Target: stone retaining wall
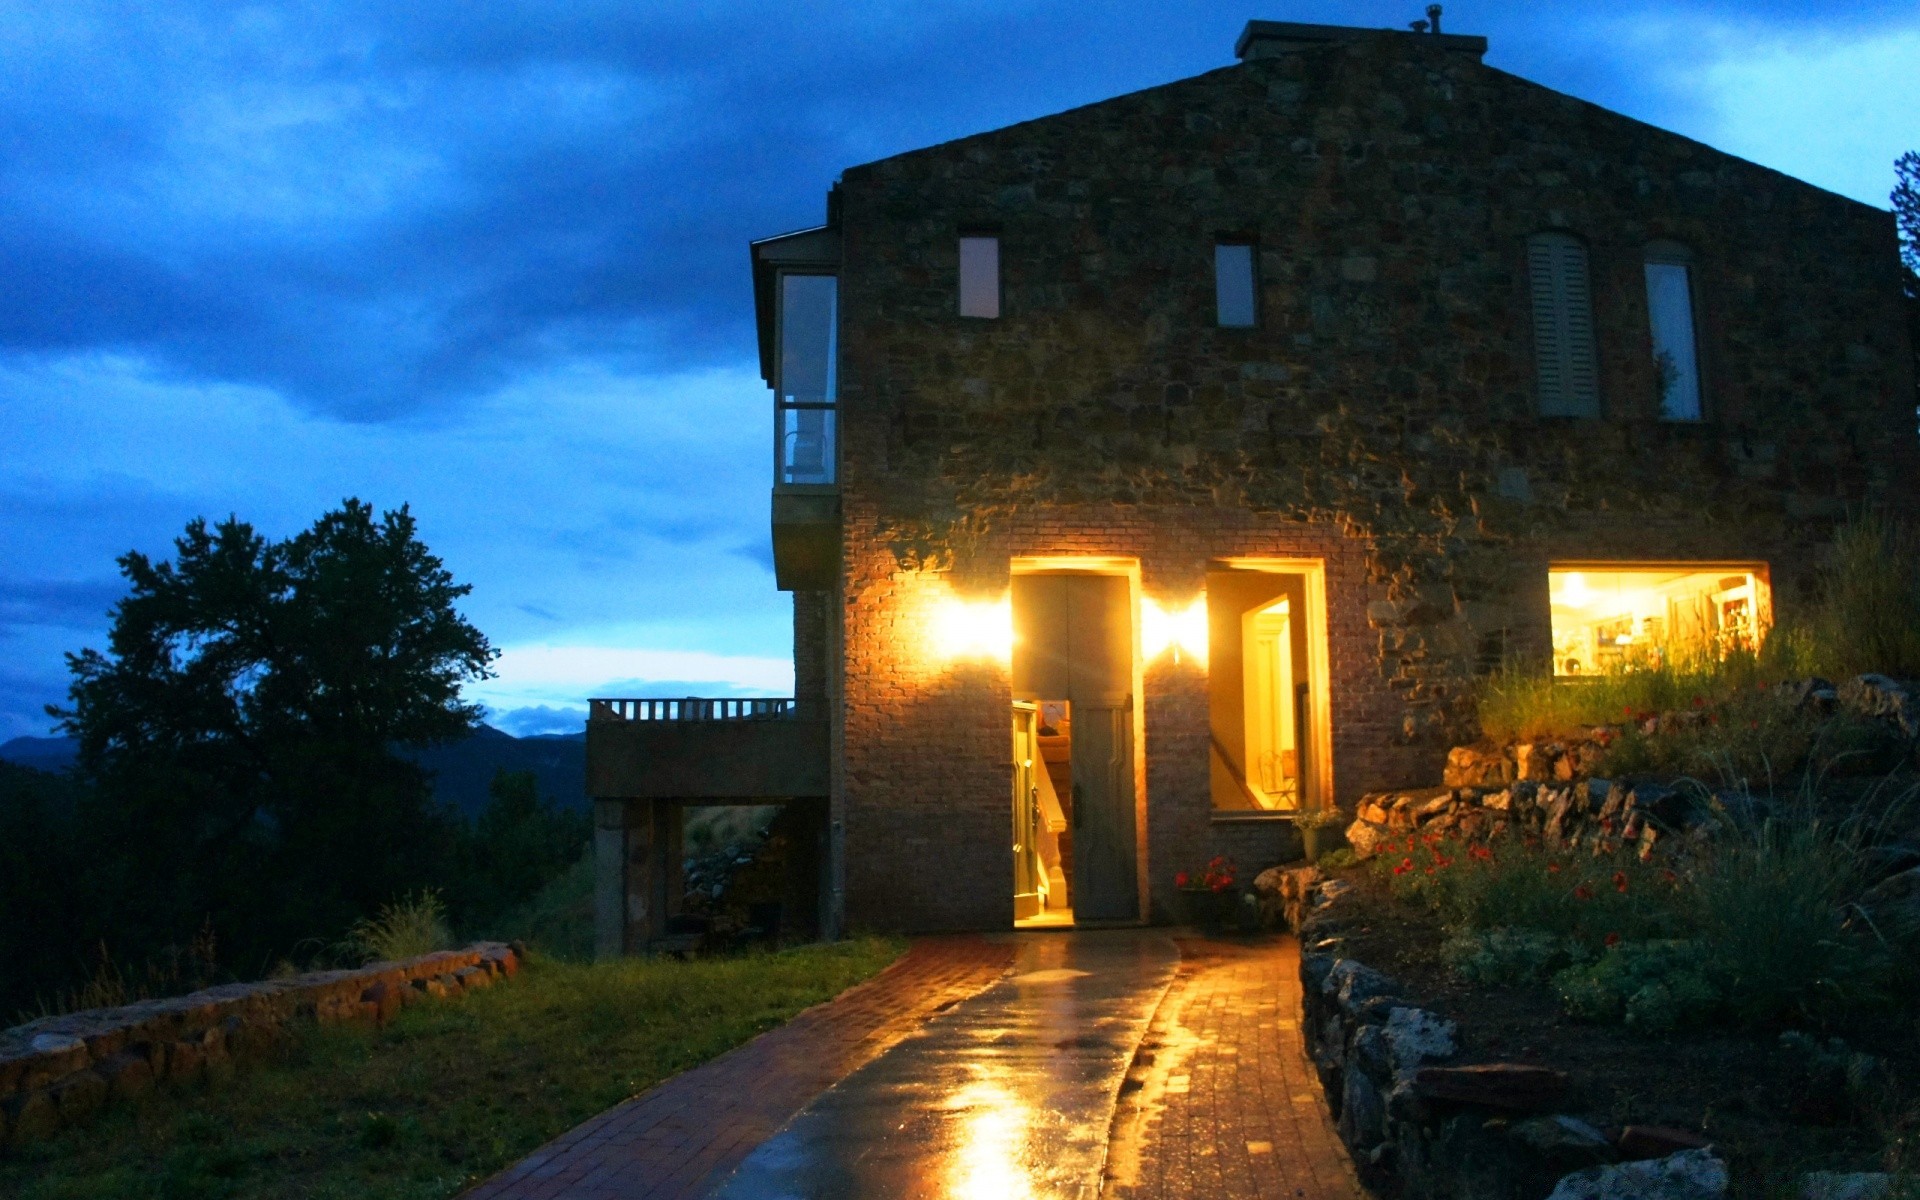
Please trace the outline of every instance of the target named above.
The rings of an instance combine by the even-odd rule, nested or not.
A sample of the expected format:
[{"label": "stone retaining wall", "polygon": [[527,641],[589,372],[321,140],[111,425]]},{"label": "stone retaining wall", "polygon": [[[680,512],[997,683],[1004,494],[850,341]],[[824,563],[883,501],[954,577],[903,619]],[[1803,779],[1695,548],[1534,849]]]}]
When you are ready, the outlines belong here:
[{"label": "stone retaining wall", "polygon": [[109,1103],[134,1100],[163,1082],[182,1085],[230,1073],[235,1064],[268,1052],[296,1022],[386,1021],[409,1003],[461,994],[516,974],[524,951],[516,946],[482,941],[469,947],[351,970],[316,972],[291,978],[217,986],[186,995],[44,1018],[0,1032],[0,1145],[25,1143],[89,1120]]},{"label": "stone retaining wall", "polygon": [[1342,952],[1343,897],[1353,886],[1341,880],[1322,882],[1314,868],[1299,868],[1272,885],[1302,939],[1303,1032],[1342,1138],[1364,1178],[1383,1194],[1416,1198],[1473,1197],[1477,1200],[1578,1200],[1583,1197],[1641,1197],[1647,1200],[1714,1200],[1727,1190],[1728,1172],[1711,1150],[1685,1132],[1633,1126],[1610,1134],[1558,1109],[1570,1086],[1569,1076],[1548,1066],[1506,1062],[1457,1064],[1454,1023],[1418,1006],[1400,982]]}]

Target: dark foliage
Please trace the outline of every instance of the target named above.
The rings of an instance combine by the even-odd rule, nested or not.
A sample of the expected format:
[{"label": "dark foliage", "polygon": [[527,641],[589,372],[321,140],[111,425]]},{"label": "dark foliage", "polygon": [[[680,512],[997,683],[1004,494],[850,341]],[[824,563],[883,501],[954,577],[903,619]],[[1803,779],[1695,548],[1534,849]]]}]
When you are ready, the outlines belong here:
[{"label": "dark foliage", "polygon": [[530,900],[543,886],[574,864],[591,832],[591,815],[584,810],[564,808],[539,793],[534,771],[498,771],[492,780],[489,803],[463,840],[462,868],[448,894],[457,926],[480,929],[497,921],[510,910]]},{"label": "dark foliage", "polygon": [[73,850],[56,877],[40,862],[21,863],[21,875],[78,895],[38,953],[78,960],[104,942],[114,959],[137,960],[188,941],[209,924],[217,931],[228,971],[257,974],[308,939],[333,938],[356,920],[414,887],[449,887],[473,853],[463,823],[434,803],[427,776],[403,753],[462,737],[475,726],[480,710],[460,698],[461,682],[484,676],[494,653],[483,635],[456,612],[455,603],[467,591],[418,540],[407,509],[381,514],[352,499],[285,541],[269,541],[240,520],[190,523],[170,563],[131,552],[119,561],[131,590],[115,607],[108,651],[71,654],[70,708],[53,712],[80,745],[67,815],[54,817],[47,802],[7,802],[7,822],[35,822],[18,843],[35,857],[62,843]]}]

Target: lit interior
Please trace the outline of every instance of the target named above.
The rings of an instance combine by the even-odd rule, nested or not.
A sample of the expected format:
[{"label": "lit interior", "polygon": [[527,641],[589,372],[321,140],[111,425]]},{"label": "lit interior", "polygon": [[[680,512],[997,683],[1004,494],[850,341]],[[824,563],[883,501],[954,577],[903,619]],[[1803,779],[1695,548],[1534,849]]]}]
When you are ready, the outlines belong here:
[{"label": "lit interior", "polygon": [[1239,570],[1208,574],[1208,622],[1211,641],[1209,676],[1211,738],[1210,767],[1212,806],[1217,810],[1293,812],[1301,807],[1307,763],[1300,749],[1309,739],[1304,724],[1309,712],[1304,576],[1291,573]]},{"label": "lit interior", "polygon": [[1706,566],[1670,565],[1657,567],[1555,568],[1549,572],[1549,588],[1555,675],[1582,676],[1723,657],[1731,651],[1755,649],[1771,618],[1764,566]]}]

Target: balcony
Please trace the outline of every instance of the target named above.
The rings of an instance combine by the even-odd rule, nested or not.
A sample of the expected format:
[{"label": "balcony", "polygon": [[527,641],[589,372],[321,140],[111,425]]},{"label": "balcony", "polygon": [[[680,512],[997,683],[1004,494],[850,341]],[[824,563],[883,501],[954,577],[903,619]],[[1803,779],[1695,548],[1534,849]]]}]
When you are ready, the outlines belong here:
[{"label": "balcony", "polygon": [[827,724],[823,717],[803,716],[794,698],[686,698],[598,698],[591,700],[587,734],[587,791],[595,799],[675,800],[691,804],[757,804],[828,795]]},{"label": "balcony", "polygon": [[840,508],[837,484],[838,450],[839,232],[826,226],[757,241],[752,245],[756,309],[762,375],[774,393],[774,484],[772,504],[772,539],[777,587],[789,591],[831,590],[837,583],[840,560]]}]

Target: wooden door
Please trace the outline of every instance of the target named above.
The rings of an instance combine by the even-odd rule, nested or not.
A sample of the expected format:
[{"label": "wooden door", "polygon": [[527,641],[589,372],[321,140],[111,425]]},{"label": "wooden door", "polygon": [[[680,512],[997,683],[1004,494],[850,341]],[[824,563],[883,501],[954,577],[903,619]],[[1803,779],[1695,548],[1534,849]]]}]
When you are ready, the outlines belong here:
[{"label": "wooden door", "polygon": [[1012,585],[1017,639],[1012,672],[1015,698],[1037,700],[1067,699],[1071,706],[1074,854],[1073,905],[1075,921],[1122,921],[1138,919],[1138,854],[1132,738],[1132,614],[1129,581],[1123,576],[1067,572],[1016,576]]}]

